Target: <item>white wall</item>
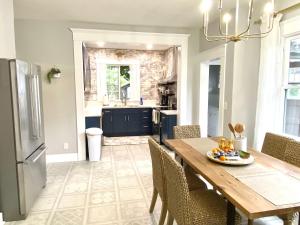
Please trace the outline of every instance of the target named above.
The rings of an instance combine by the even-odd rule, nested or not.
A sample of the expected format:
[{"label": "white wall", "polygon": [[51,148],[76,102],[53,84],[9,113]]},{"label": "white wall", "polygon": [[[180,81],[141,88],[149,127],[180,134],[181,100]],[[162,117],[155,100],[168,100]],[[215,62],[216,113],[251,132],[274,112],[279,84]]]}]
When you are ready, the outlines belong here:
[{"label": "white wall", "polygon": [[0,0],[0,58],[15,58],[16,54],[15,49],[15,41],[14,24],[14,20],[13,1],[11,0]]},{"label": "white wall", "polygon": [[[140,31],[143,32],[179,33],[192,33],[189,43],[188,68],[188,85],[192,85],[193,76],[197,51],[198,38],[197,34],[194,30],[173,28],[155,27],[125,26],[117,25],[97,24],[73,22],[55,21],[17,20],[15,21],[16,39],[16,45],[17,57],[26,60],[42,65],[43,75],[43,91],[46,145],[48,146],[48,154],[54,154],[73,153],[77,152],[76,145],[76,116],[74,72],[73,47],[72,33],[68,28],[104,29],[113,30]],[[58,80],[54,80],[53,84],[48,84],[45,77],[47,72],[52,66],[58,66],[62,71],[62,78]],[[192,90],[190,87],[188,90],[188,117],[190,122],[192,116]],[[69,151],[62,148],[64,142],[68,142],[70,147]]]}]

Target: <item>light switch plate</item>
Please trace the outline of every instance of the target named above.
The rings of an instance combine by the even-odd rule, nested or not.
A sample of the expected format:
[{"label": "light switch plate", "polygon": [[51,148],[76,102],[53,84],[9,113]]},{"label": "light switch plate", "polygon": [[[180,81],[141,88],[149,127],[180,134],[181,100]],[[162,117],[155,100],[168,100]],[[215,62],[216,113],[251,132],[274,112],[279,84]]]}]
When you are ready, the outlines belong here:
[{"label": "light switch plate", "polygon": [[65,142],[64,145],[64,149],[67,150],[69,149],[69,143]]}]

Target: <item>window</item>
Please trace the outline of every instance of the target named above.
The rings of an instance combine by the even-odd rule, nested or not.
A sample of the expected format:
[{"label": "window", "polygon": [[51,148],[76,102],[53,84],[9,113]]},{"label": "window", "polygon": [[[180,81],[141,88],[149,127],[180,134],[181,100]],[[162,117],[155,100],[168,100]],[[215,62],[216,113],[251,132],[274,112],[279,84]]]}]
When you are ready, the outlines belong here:
[{"label": "window", "polygon": [[121,100],[125,98],[130,98],[130,66],[128,65],[107,65],[106,68],[106,79],[107,93],[109,100]]},{"label": "window", "polygon": [[287,39],[287,43],[286,48],[287,52],[286,59],[286,73],[285,81],[286,79],[285,96],[285,100],[284,105],[285,103],[284,122],[284,133],[291,135],[300,137],[300,35],[292,38]]}]

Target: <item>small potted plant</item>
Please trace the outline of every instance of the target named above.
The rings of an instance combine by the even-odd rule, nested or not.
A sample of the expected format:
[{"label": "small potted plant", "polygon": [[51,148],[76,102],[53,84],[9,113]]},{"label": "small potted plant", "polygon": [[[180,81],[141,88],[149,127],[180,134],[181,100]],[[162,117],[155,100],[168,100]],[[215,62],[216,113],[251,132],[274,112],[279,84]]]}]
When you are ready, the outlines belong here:
[{"label": "small potted plant", "polygon": [[61,74],[61,73],[60,69],[56,68],[51,68],[51,70],[47,73],[47,77],[50,84],[51,83],[51,79],[56,79],[60,78]]}]

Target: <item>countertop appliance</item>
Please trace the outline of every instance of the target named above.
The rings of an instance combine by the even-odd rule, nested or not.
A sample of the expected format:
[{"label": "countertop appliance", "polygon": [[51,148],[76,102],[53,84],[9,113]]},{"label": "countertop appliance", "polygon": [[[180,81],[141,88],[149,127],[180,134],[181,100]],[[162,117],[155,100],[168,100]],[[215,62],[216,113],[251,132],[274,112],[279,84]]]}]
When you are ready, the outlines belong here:
[{"label": "countertop appliance", "polygon": [[167,110],[171,109],[167,106],[158,106],[160,107],[153,108],[152,117],[152,128],[153,134],[152,136],[155,141],[160,144],[162,144],[162,140],[161,123],[161,111],[163,110]]},{"label": "countertop appliance", "polygon": [[0,210],[3,214],[4,221],[9,221],[25,219],[35,201],[42,189],[46,184],[46,161],[45,154],[46,150],[44,138],[44,133],[41,88],[41,67],[18,60],[14,60],[0,59],[0,125]]}]

